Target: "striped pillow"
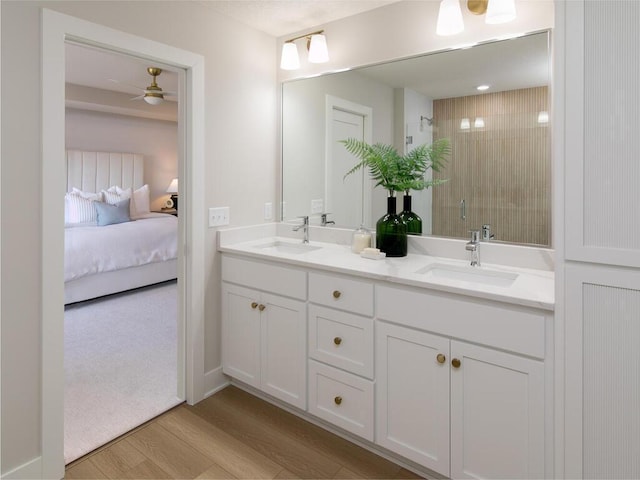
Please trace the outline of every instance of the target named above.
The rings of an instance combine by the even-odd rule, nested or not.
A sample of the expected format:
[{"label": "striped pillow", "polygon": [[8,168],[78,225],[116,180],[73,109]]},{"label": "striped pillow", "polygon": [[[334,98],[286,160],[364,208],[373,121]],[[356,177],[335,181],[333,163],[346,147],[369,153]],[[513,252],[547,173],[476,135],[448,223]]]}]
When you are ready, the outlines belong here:
[{"label": "striped pillow", "polygon": [[70,224],[96,222],[97,217],[93,201],[101,201],[102,197],[101,193],[95,193],[83,192],[79,190],[75,190],[65,195],[65,224]]}]

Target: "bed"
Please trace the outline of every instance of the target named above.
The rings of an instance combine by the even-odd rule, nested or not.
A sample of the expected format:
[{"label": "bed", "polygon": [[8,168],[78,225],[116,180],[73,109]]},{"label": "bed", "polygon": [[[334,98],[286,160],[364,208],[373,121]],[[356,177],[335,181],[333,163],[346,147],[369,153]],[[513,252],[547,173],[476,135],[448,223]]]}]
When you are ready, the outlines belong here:
[{"label": "bed", "polygon": [[[65,304],[73,303],[166,281],[177,278],[177,216],[149,212],[148,186],[144,184],[144,159],[142,155],[131,153],[111,153],[68,150],[66,154],[67,178],[67,192],[65,199]],[[100,216],[98,220],[88,217],[97,210]],[[117,217],[125,211],[131,220]],[[97,206],[90,201],[101,201]]]}]

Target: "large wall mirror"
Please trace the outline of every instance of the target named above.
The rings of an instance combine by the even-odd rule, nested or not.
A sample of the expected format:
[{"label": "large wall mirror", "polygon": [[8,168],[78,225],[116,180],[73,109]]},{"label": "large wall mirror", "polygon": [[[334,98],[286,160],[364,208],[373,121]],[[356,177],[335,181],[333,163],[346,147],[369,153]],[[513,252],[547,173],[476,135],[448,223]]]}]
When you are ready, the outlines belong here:
[{"label": "large wall mirror", "polygon": [[[374,187],[366,172],[344,178],[344,174],[358,161],[346,152],[339,140],[353,136],[369,142],[393,144],[401,153],[439,138],[449,138],[452,149],[446,168],[436,177],[448,180],[444,184],[412,194],[412,208],[423,220],[423,234],[467,239],[469,230],[489,224],[495,241],[546,246],[551,245],[551,156],[549,110],[550,59],[548,31],[499,41],[315,77],[285,82],[282,87],[282,220],[287,221],[303,215],[330,213],[337,226],[356,227],[361,224],[371,227],[386,211],[386,191]],[[484,84],[488,89],[478,90]]]}]

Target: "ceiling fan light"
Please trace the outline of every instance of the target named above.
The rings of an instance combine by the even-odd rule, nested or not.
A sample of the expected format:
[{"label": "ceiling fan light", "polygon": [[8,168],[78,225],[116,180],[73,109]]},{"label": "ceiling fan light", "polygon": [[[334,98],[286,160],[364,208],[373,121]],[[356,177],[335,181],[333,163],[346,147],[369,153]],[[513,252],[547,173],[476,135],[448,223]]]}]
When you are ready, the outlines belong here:
[{"label": "ceiling fan light", "polygon": [[460,8],[460,0],[442,0],[440,3],[440,10],[438,10],[438,22],[436,26],[436,34],[441,35],[454,35],[464,30],[464,23],[462,20],[462,11]]},{"label": "ceiling fan light", "polygon": [[309,48],[308,59],[309,63],[325,63],[329,61],[328,49],[325,35],[321,34],[315,34],[311,36]]},{"label": "ceiling fan light", "polygon": [[292,42],[285,42],[282,47],[281,62],[280,67],[284,70],[295,70],[299,68],[300,64],[298,55],[297,46]]},{"label": "ceiling fan light", "polygon": [[515,4],[514,0],[489,0],[489,1],[485,18],[485,23],[490,24],[497,24],[510,22],[516,18]]},{"label": "ceiling fan light", "polygon": [[147,94],[143,97],[145,102],[151,105],[158,105],[162,103],[163,101],[163,97],[154,95]]}]

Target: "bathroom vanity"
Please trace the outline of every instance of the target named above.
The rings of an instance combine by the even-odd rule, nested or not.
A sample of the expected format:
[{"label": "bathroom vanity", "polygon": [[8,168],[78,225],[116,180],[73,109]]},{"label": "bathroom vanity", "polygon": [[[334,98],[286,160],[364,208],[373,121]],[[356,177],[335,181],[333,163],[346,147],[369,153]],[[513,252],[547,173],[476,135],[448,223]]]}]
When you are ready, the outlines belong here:
[{"label": "bathroom vanity", "polygon": [[[270,400],[419,472],[433,471],[452,478],[544,478],[551,470],[552,381],[553,273],[549,268],[527,268],[484,262],[482,267],[469,267],[467,260],[413,253],[403,258],[370,260],[351,253],[349,231],[319,228],[311,231],[311,243],[303,244],[299,238],[287,238],[292,227],[279,224],[218,232],[218,248],[222,253],[222,336],[223,370],[238,385],[263,394]],[[415,239],[414,250],[431,250],[427,240]],[[462,242],[446,248],[465,249]]]}]

